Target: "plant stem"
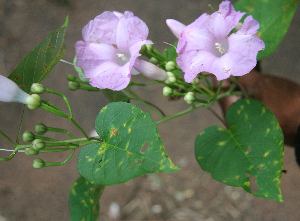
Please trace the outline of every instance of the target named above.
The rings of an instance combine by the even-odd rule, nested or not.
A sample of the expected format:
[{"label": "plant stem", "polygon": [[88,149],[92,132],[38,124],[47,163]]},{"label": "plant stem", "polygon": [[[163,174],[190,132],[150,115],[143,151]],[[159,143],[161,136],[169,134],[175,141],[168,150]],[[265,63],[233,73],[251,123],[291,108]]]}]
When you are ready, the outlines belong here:
[{"label": "plant stem", "polygon": [[201,104],[194,105],[187,109],[183,111],[178,113],[171,116],[165,117],[165,118],[161,120],[156,122],[157,125],[169,120],[171,120],[171,119],[179,117],[192,111],[200,107],[204,107],[208,106],[208,104],[200,103]]},{"label": "plant stem", "polygon": [[145,105],[159,116],[163,118],[165,116],[156,110],[146,102],[137,95],[127,87],[125,90],[129,93],[136,99]]}]

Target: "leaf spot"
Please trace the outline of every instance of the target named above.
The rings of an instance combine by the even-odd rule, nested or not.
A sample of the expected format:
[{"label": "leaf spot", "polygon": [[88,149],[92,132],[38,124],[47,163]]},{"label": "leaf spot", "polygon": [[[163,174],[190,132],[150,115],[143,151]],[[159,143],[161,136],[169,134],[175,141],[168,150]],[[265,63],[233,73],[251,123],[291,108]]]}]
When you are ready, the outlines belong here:
[{"label": "leaf spot", "polygon": [[264,156],[265,157],[267,157],[269,155],[270,151],[269,151],[265,153]]},{"label": "leaf spot", "polygon": [[223,141],[222,141],[218,142],[219,147],[220,146],[222,146],[226,143]]},{"label": "leaf spot", "polygon": [[112,136],[116,136],[118,134],[118,130],[115,128],[113,128],[110,133],[110,139]]},{"label": "leaf spot", "polygon": [[135,164],[136,163],[131,163],[130,167],[132,168]]},{"label": "leaf spot", "polygon": [[248,147],[246,154],[250,153],[252,150],[252,148],[250,147]]},{"label": "leaf spot", "polygon": [[141,149],[141,153],[143,153],[147,150],[149,146],[148,142],[147,142],[145,143],[144,143],[143,147]]}]

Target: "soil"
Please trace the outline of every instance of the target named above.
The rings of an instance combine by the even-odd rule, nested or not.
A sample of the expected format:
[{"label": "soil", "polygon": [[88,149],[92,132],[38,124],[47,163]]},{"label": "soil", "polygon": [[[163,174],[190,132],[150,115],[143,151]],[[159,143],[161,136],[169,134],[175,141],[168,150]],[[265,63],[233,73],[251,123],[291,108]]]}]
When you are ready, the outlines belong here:
[{"label": "soil", "polygon": [[[174,164],[181,167],[180,172],[167,174],[152,174],[140,177],[123,184],[106,187],[100,201],[101,208],[99,220],[114,220],[109,208],[116,204],[120,205],[120,216],[115,220],[201,220],[210,221],[233,220],[281,220],[300,220],[300,171],[295,161],[294,148],[285,147],[284,167],[288,172],[283,174],[281,187],[285,202],[281,203],[254,197],[240,188],[229,187],[212,179],[210,174],[201,170],[194,158],[193,142],[198,133],[210,125],[222,125],[210,111],[201,109],[158,126],[159,132],[169,156]],[[77,41],[82,39],[81,30],[86,23],[105,10],[125,11],[129,10],[146,22],[150,30],[149,39],[153,40],[160,51],[167,47],[163,42],[171,43],[176,40],[165,24],[165,19],[172,18],[188,25],[204,12],[211,13],[207,5],[212,2],[214,8],[218,8],[217,1],[197,0],[167,0],[161,1],[129,0],[125,1],[117,0],[104,1],[94,0],[70,0],[65,4],[57,0],[0,0],[0,74],[8,76],[22,59],[51,31],[61,26],[68,14],[70,20],[65,40],[67,49],[64,59],[72,62],[75,53],[74,46]],[[76,158],[78,150],[72,159],[63,166],[45,168],[38,170],[32,167],[33,158],[19,152],[11,161],[0,163],[0,221],[70,220],[68,199],[70,186],[79,176],[76,167]],[[75,118],[87,132],[93,128],[94,120],[101,108],[109,103],[102,94],[82,91],[70,92],[67,87],[66,74],[76,74],[71,65],[60,62],[43,82],[44,86],[63,93],[69,98]],[[285,38],[275,53],[262,61],[263,72],[286,77],[300,83],[299,73],[300,69],[299,30],[300,11],[298,11]],[[146,88],[133,88],[144,98],[158,105],[169,115],[185,109],[189,107],[181,100],[171,102],[161,95],[162,86],[150,86]],[[77,137],[82,136],[71,124],[41,110],[27,111],[23,130],[34,130],[34,125],[41,122],[52,127],[68,128]],[[1,114],[0,128],[12,138],[16,137],[22,113],[22,105],[13,103],[0,103]],[[70,153],[43,154],[42,159],[48,162],[59,162],[67,158]],[[67,108],[59,97],[44,94],[41,98],[50,101],[67,112]],[[11,145],[1,137],[0,148],[12,149]],[[56,139],[65,139],[66,137],[53,133],[48,135]],[[219,107],[216,103],[212,108],[221,115]],[[0,156],[5,157],[8,153],[0,151]],[[143,110],[148,109],[140,105]],[[155,121],[160,119],[154,116]]]}]

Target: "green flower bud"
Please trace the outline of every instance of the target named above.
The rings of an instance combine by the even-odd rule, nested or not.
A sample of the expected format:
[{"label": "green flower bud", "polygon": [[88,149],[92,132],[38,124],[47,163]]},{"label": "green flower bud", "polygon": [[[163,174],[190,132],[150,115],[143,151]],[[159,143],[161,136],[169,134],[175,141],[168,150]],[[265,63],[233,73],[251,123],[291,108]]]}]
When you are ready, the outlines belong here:
[{"label": "green flower bud", "polygon": [[38,123],[40,124],[35,125],[35,130],[36,134],[41,135],[45,134],[47,131],[47,127],[42,123]]},{"label": "green flower bud", "polygon": [[67,76],[67,80],[73,82],[75,82],[77,78],[76,77],[76,76],[72,74],[68,74]]},{"label": "green flower bud", "polygon": [[196,85],[198,85],[200,83],[200,79],[197,77],[195,77],[191,82],[191,84]]},{"label": "green flower bud", "polygon": [[69,81],[68,84],[68,86],[71,91],[75,91],[80,88],[80,84],[77,82],[73,82]]},{"label": "green flower bud", "polygon": [[146,44],[147,50],[147,51],[152,52],[153,50],[153,44],[148,44],[147,46]]},{"label": "green flower bud", "polygon": [[154,58],[156,57],[151,57],[149,61],[150,63],[157,64],[159,63],[158,59]]},{"label": "green flower bud", "polygon": [[41,99],[39,95],[37,94],[33,94],[29,96],[26,101],[27,107],[32,110],[34,110],[38,108],[41,104]]},{"label": "green flower bud", "polygon": [[172,95],[173,93],[173,89],[171,89],[171,88],[166,86],[166,87],[163,88],[163,95],[168,97]]},{"label": "green flower bud", "polygon": [[41,159],[38,158],[34,160],[33,163],[33,167],[36,169],[40,169],[44,167],[45,166],[45,162]]},{"label": "green flower bud", "polygon": [[45,142],[41,139],[35,139],[35,141],[34,139],[32,143],[33,145],[33,149],[38,150],[44,149],[45,147]]},{"label": "green flower bud", "polygon": [[41,94],[45,92],[45,87],[42,85],[38,83],[33,83],[31,87],[31,92],[35,94]]},{"label": "green flower bud", "polygon": [[143,55],[144,54],[146,54],[147,50],[147,46],[146,45],[142,45],[141,49],[140,49],[139,53]]},{"label": "green flower bud", "polygon": [[30,131],[25,131],[22,136],[23,141],[27,143],[31,142],[35,139],[35,135]]},{"label": "green flower bud", "polygon": [[167,77],[165,81],[163,81],[167,84],[171,84],[176,82],[176,78],[174,74],[171,72],[165,72],[167,73]]},{"label": "green flower bud", "polygon": [[39,150],[36,150],[32,148],[26,148],[25,151],[26,154],[30,156],[37,155],[39,152]]},{"label": "green flower bud", "polygon": [[190,104],[194,104],[193,103],[195,100],[195,96],[193,92],[188,92],[184,97],[184,101],[185,99],[186,103]]},{"label": "green flower bud", "polygon": [[168,61],[165,66],[165,67],[167,71],[171,71],[175,69],[176,67],[176,66],[175,62],[171,61]]}]

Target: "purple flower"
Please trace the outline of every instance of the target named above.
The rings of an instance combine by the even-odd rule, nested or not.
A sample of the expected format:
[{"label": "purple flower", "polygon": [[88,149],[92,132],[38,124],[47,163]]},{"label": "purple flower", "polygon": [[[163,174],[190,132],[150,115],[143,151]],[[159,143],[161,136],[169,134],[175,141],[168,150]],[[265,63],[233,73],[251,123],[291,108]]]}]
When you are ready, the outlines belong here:
[{"label": "purple flower", "polygon": [[[139,52],[143,44],[152,44],[151,41],[146,40],[149,32],[147,25],[140,19],[127,10],[124,14],[117,12],[113,12],[105,11],[87,24],[82,31],[83,41],[78,41],[75,46],[77,59],[76,66],[82,68],[86,78],[90,78],[89,83],[93,86],[102,89],[107,88],[113,90],[121,90],[127,87],[130,81],[131,74],[138,74],[138,71],[133,68],[137,59],[137,57],[141,55]],[[158,68],[156,66],[148,62],[147,63],[147,71]],[[143,67],[142,69],[138,63],[137,68],[143,74]],[[156,79],[156,75],[152,77],[151,72],[149,78]]]},{"label": "purple flower", "polygon": [[232,34],[228,37],[229,34],[245,13],[237,12],[229,1],[223,1],[219,7],[219,11],[215,12],[211,15],[205,14],[201,15],[198,19],[189,25],[185,26],[176,20],[167,20],[167,24],[175,36],[179,37],[179,41],[177,47],[177,52],[179,56],[176,61],[178,65],[185,74],[185,80],[190,83],[200,72],[205,71],[214,74],[219,81],[227,78],[231,75],[240,76],[247,74],[256,66],[257,52],[264,49],[264,42],[255,35],[259,27],[259,23],[250,16],[246,17],[240,30]]}]

